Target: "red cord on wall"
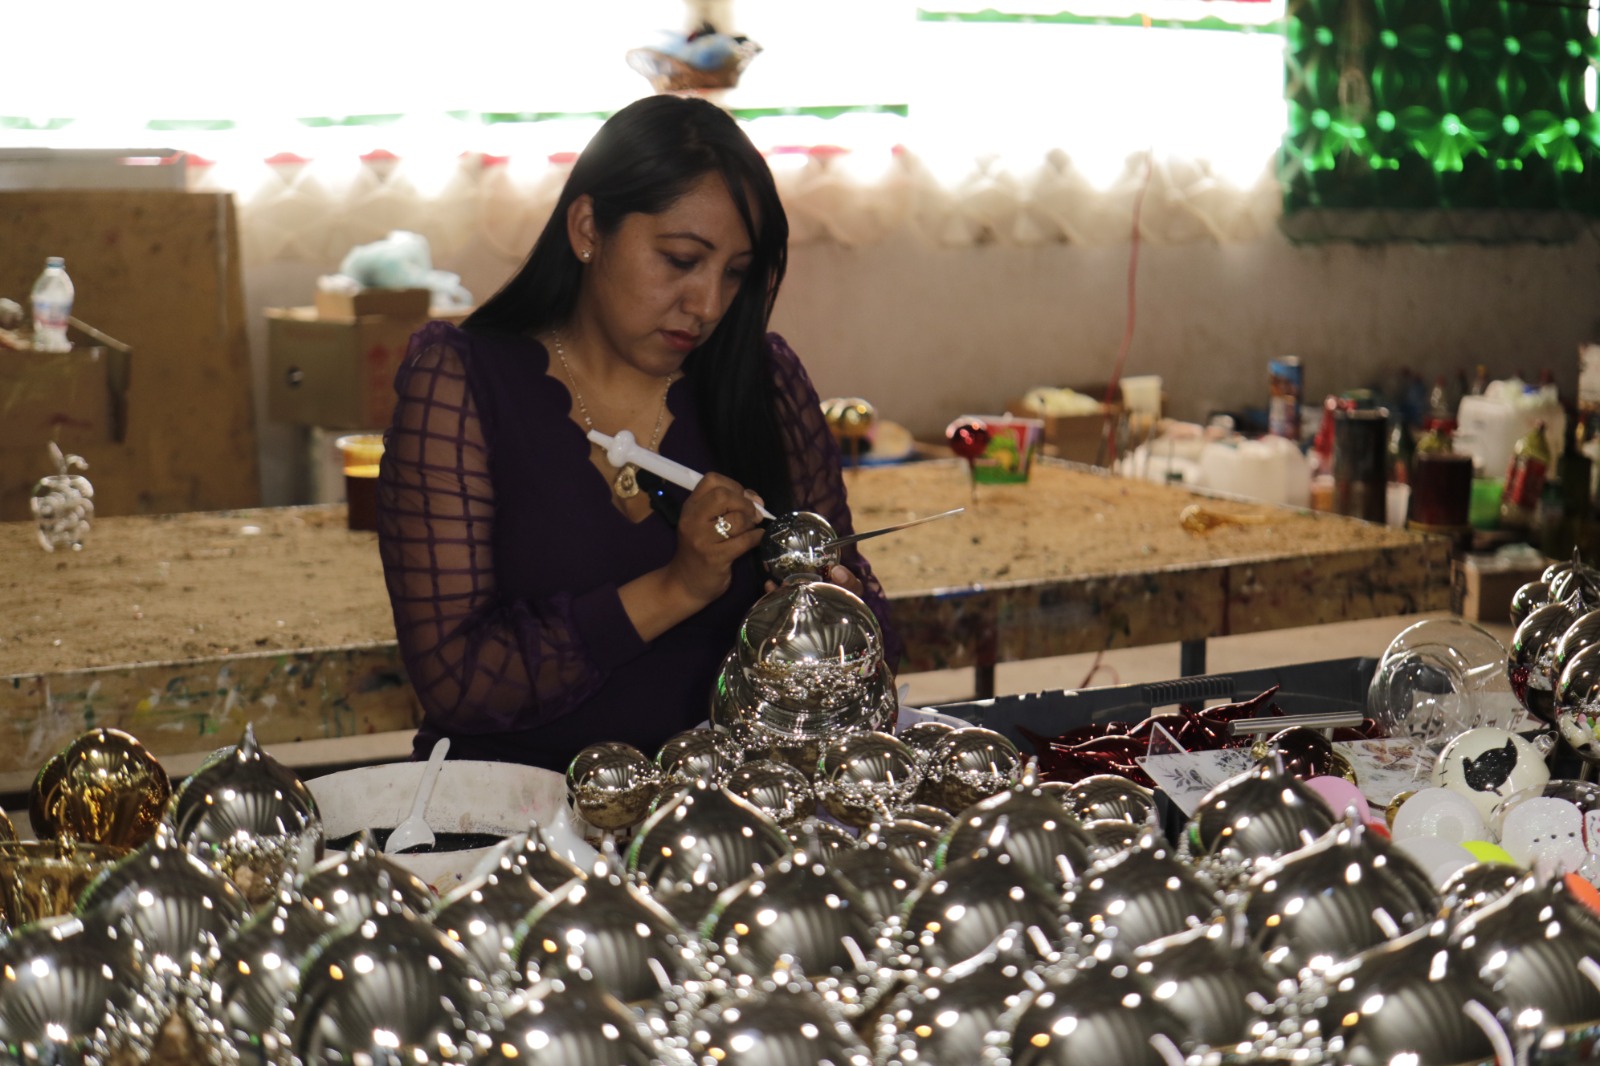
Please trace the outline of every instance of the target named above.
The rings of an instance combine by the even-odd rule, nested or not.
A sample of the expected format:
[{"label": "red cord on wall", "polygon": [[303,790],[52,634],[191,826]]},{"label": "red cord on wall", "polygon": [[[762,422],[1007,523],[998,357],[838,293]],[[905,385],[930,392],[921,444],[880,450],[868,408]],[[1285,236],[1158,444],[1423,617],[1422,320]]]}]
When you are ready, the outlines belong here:
[{"label": "red cord on wall", "polygon": [[[1115,401],[1127,355],[1131,347],[1136,317],[1136,281],[1141,239],[1141,225],[1142,205],[1153,175],[1153,147],[1146,152],[1144,174],[1134,200],[1131,218],[1130,249],[1126,288],[1127,294],[1125,329],[1108,384],[1104,402],[1108,408]],[[1108,411],[1105,421],[1106,466],[1112,466],[1117,458],[1116,421]]]}]

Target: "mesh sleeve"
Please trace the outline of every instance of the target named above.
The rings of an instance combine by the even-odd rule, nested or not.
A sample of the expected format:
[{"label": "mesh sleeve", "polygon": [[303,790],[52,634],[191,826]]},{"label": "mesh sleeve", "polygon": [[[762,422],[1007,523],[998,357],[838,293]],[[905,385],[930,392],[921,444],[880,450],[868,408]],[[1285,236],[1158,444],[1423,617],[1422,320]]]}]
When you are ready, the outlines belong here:
[{"label": "mesh sleeve", "polygon": [[[822,412],[820,399],[797,355],[778,334],[769,334],[768,341],[774,362],[779,421],[783,429],[797,509],[812,511],[827,519],[839,536],[855,533],[843,476],[840,450]],[[890,620],[887,596],[857,544],[845,547],[842,562],[863,581],[864,599],[880,623],[884,635],[886,662],[898,670],[904,647]]]},{"label": "mesh sleeve", "polygon": [[400,650],[409,677],[429,719],[453,733],[474,734],[527,728],[569,712],[601,684],[603,674],[581,639],[581,604],[569,595],[538,603],[508,602],[497,594],[492,536],[496,505],[483,426],[467,378],[459,336],[433,326],[419,331],[396,378],[397,404],[385,441],[378,494],[378,540]]}]

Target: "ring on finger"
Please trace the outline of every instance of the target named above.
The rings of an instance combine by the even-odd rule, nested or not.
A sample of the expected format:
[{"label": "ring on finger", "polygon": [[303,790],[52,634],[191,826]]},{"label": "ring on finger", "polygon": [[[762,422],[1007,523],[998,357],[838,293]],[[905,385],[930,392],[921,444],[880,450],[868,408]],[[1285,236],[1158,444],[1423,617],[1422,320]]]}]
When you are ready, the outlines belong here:
[{"label": "ring on finger", "polygon": [[729,539],[732,533],[732,526],[725,514],[719,514],[714,523],[714,530],[721,539],[725,540]]}]

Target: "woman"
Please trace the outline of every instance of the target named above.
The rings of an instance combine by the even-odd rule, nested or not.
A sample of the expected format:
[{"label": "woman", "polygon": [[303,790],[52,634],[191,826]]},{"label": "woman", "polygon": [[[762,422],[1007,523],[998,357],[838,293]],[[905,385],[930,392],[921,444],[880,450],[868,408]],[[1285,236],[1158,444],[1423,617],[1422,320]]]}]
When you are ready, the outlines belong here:
[{"label": "woman", "polygon": [[[562,771],[583,746],[623,740],[651,754],[671,735],[704,720],[715,676],[764,580],[755,549],[763,536],[758,508],[817,511],[842,534],[852,532],[837,450],[806,372],[781,337],[764,332],[785,271],[788,224],[769,169],[732,118],[705,101],[657,95],[632,104],[607,121],[576,163],[549,221],[520,271],[458,328],[437,321],[418,331],[396,380],[398,399],[379,475],[379,541],[402,655],[425,715],[414,746],[420,756],[446,735],[454,758],[522,761]],[[591,428],[613,436],[626,428],[641,444],[707,475],[693,492],[640,492],[637,470],[613,467],[586,435]],[[864,597],[884,625],[890,664],[899,661],[881,588],[854,549],[830,577]]]}]

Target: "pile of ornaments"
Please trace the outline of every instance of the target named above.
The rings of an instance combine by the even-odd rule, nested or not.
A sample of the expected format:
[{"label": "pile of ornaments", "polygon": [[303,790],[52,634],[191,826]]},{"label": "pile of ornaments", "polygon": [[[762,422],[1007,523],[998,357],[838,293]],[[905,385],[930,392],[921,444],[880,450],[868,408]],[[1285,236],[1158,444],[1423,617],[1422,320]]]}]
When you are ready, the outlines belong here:
[{"label": "pile of ornaments", "polygon": [[696,767],[692,782],[663,789],[622,850],[607,842],[584,871],[551,852],[537,825],[503,842],[464,884],[442,897],[359,838],[345,854],[322,857],[318,814],[306,788],[245,735],[161,799],[156,764],[130,739],[105,729],[87,735],[40,773],[35,800],[52,832],[136,839],[134,818],[150,837],[96,871],[66,914],[23,918],[0,939],[0,1054],[7,1061],[51,1063],[511,1063],[830,1066],[955,1062],[1140,1064],[1282,1062],[1510,1063],[1576,1052],[1600,1023],[1600,924],[1577,880],[1479,862],[1438,887],[1396,847],[1276,766],[1266,765],[1223,784],[1200,803],[1174,848],[1156,830],[1152,793],[1111,774],[1061,786],[1035,783],[1013,762],[987,779],[951,777],[883,816],[908,764],[966,730],[934,726],[908,740],[870,731],[822,748],[816,773],[868,751],[895,774],[860,773],[859,788],[824,788],[824,809],[860,824],[857,834],[827,832],[815,817],[789,823],[715,781],[718,746],[697,733],[666,749],[657,769]]}]

